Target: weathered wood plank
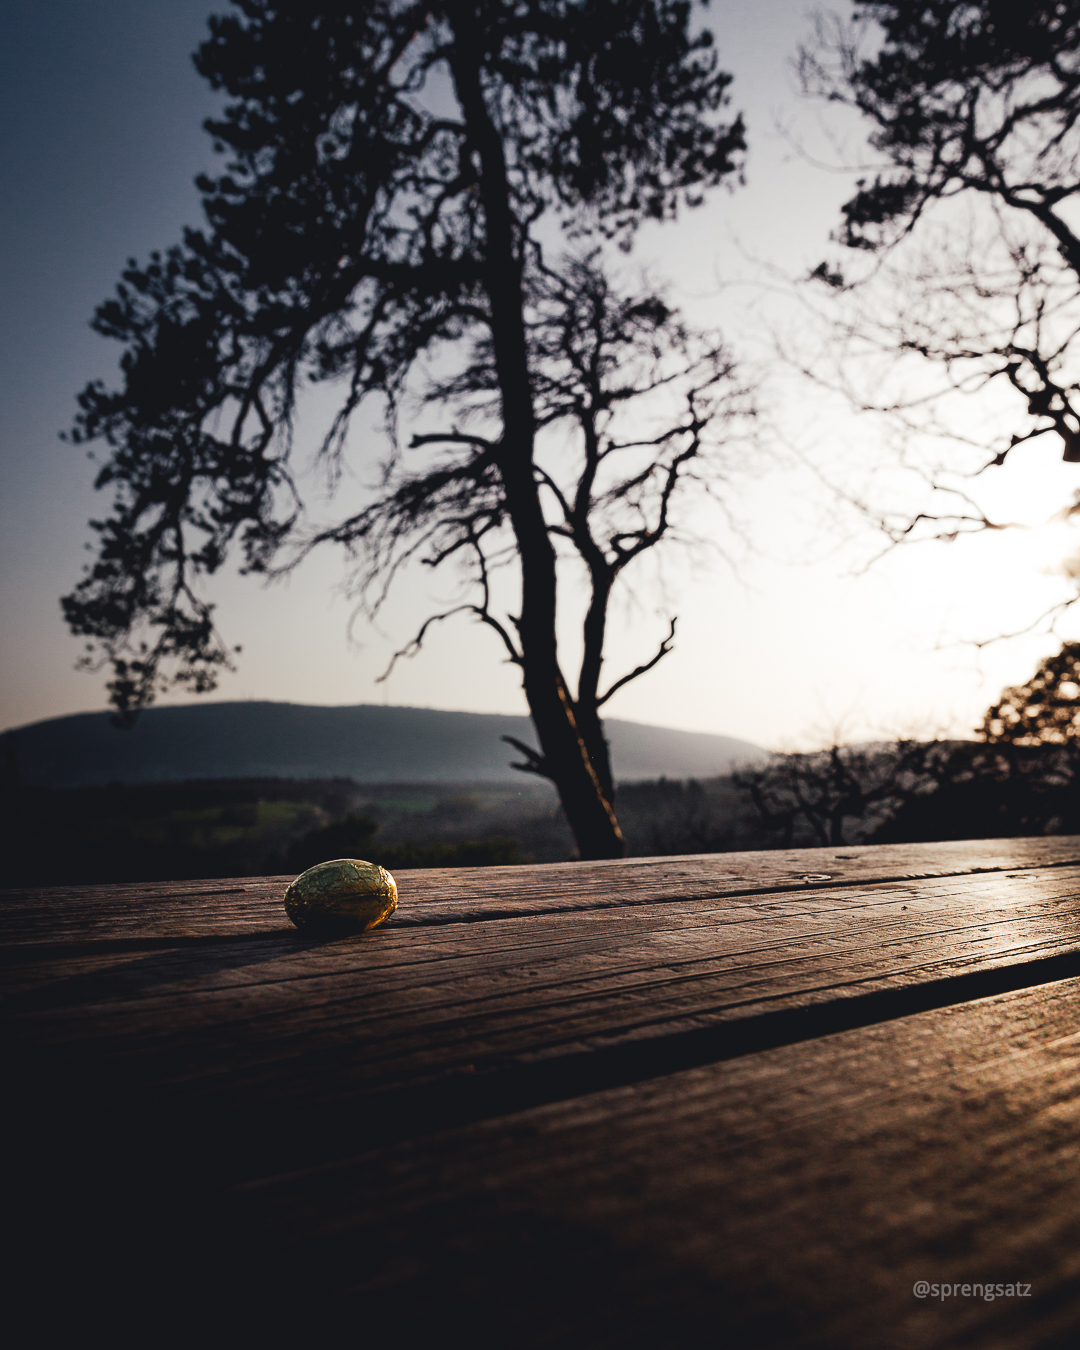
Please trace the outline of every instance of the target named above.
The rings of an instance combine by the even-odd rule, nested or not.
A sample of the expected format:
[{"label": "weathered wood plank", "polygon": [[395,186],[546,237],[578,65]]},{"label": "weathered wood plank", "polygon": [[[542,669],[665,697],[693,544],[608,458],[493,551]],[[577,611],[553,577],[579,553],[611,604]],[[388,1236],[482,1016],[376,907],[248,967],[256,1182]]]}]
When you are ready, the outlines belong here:
[{"label": "weathered wood plank", "polygon": [[[398,1344],[420,1345],[440,1327],[467,1325],[473,1344],[533,1347],[820,1347],[893,1350],[964,1345],[1005,1350],[1075,1345],[1080,1324],[1080,980],[1075,979],[701,1068],[382,1148],[329,1166],[244,1186],[234,1192],[233,1240],[259,1242],[258,1289],[291,1289],[301,1321],[348,1319],[360,1308],[373,1326],[393,1327]],[[1030,1297],[917,1299],[915,1281],[1030,1286]]]},{"label": "weathered wood plank", "polygon": [[[869,881],[955,875],[1080,863],[1080,838],[1062,837],[771,851],[519,867],[412,870],[399,876],[402,901],[394,926],[427,925],[539,913],[570,912],[776,890],[859,884]],[[289,931],[280,903],[291,876],[105,886],[36,888],[0,891],[0,920],[5,944],[149,941],[167,937],[208,937]]]},{"label": "weathered wood plank", "polygon": [[9,963],[8,1044],[31,1056],[56,1055],[59,1072],[90,1072],[117,1092],[149,1093],[202,1109],[255,1111],[295,1099],[338,1107],[374,1093],[395,1094],[447,1078],[490,1096],[497,1077],[511,1068],[584,1057],[616,1046],[668,1041],[777,1014],[938,983],[970,973],[1076,956],[1080,949],[1080,868],[1064,867],[796,892],[396,929],[322,943],[294,934],[136,954],[107,952]]}]

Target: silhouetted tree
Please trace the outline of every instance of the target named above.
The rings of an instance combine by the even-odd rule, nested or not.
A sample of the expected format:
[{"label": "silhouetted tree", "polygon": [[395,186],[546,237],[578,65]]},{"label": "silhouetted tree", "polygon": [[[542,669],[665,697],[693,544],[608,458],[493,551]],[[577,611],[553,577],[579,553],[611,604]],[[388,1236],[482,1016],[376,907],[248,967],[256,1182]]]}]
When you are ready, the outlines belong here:
[{"label": "silhouetted tree", "polygon": [[[431,5],[384,0],[369,4],[236,0],[240,14],[216,19],[195,64],[232,102],[207,128],[230,161],[221,177],[200,179],[208,226],[144,267],[130,263],[116,297],[98,310],[94,327],[124,344],[122,390],[85,389],[75,440],[105,439],[113,451],[97,482],[117,492],[112,516],[98,524],[100,556],[64,606],[71,628],[90,639],[88,662],[112,662],[111,696],[122,715],[146,705],[169,681],[206,691],[231,659],[193,582],[238,549],[246,571],[265,574],[298,528],[300,510],[288,453],[303,382],[340,382],[345,393],[321,450],[332,476],[340,472],[352,414],[369,395],[382,400],[391,434],[422,359],[468,349],[457,375],[437,378],[429,394],[487,419],[477,434],[458,422],[414,438],[445,456],[420,472],[387,466],[389,486],[373,508],[316,537],[367,550],[369,584],[429,544],[428,562],[469,556],[481,589],[473,613],[497,630],[520,671],[541,750],[526,765],[553,780],[584,858],[622,853],[597,710],[615,687],[655,664],[667,647],[604,692],[598,685],[607,597],[620,570],[669,531],[673,491],[700,447],[727,361],[713,343],[694,346],[658,298],[614,296],[595,258],[561,269],[546,265],[539,238],[553,223],[627,244],[643,219],[663,220],[736,172],[744,128],[719,116],[731,78],[719,70],[707,31],[692,37],[686,0],[475,0]],[[584,666],[576,695],[561,670],[556,639],[558,544],[562,539],[584,559],[592,586]],[[631,394],[655,392],[680,377],[683,412],[647,435],[612,441],[607,422]],[[567,484],[537,460],[539,431],[576,420],[585,466]],[[520,573],[520,605],[508,625],[495,617],[489,598],[490,545],[510,542]],[[637,452],[642,463],[615,481],[613,459]],[[624,358],[639,366],[631,384],[615,368]],[[614,524],[591,528],[597,510]]]},{"label": "silhouetted tree", "polygon": [[1060,752],[1051,746],[1004,747],[970,742],[943,743],[941,756],[929,766],[928,778],[913,791],[906,794],[886,820],[864,836],[866,842],[883,843],[1032,836],[1048,833],[1076,833],[1080,827],[1080,807],[1072,776]]},{"label": "silhouetted tree", "polygon": [[[1036,222],[1053,236],[1071,267],[1080,276],[1080,240],[1061,208],[1077,195],[1075,123],[1080,109],[1080,8],[1069,0],[1016,5],[1009,0],[925,0],[917,5],[898,0],[856,0],[851,28],[819,29],[820,43],[799,55],[804,85],[834,100],[850,103],[872,123],[871,146],[892,161],[893,169],[859,185],[857,194],[844,206],[842,242],[853,248],[879,250],[910,233],[934,204],[966,191],[982,194]],[[873,59],[861,57],[857,29],[866,21],[879,27],[883,40]]]},{"label": "silhouetted tree", "polygon": [[929,780],[906,798],[890,818],[871,837],[877,842],[1034,835],[1049,832],[1076,832],[1080,827],[1080,643],[1066,643],[1060,652],[1043,660],[1027,684],[1007,688],[988,710],[976,732],[980,742],[945,743],[945,753],[927,758]]},{"label": "silhouetted tree", "polygon": [[1006,688],[1001,697],[987,712],[978,733],[987,744],[1002,747],[1056,747],[1065,751],[1074,773],[1080,765],[1080,642],[1064,643],[1060,651],[1041,662],[1032,678],[1024,685]]},{"label": "silhouetted tree", "polygon": [[[736,772],[732,781],[754,803],[763,822],[789,844],[811,836],[821,845],[851,842],[898,842],[1019,836],[1080,830],[1080,643],[1066,643],[1060,652],[1044,660],[1028,683],[1005,689],[977,729],[978,741],[903,741],[887,746],[834,746],[823,752],[775,756],[769,764]],[[846,837],[848,820],[856,824]]]},{"label": "silhouetted tree", "polygon": [[778,833],[784,846],[811,840],[823,846],[859,842],[845,835],[847,821],[858,821],[860,840],[890,816],[907,798],[929,788],[934,762],[948,753],[939,742],[902,741],[894,745],[847,746],[835,745],[824,751],[776,755],[766,764],[737,771],[732,776],[733,784],[753,802],[764,825]]},{"label": "silhouetted tree", "polygon": [[[943,432],[982,451],[982,466],[1001,465],[1015,448],[1051,431],[1061,437],[1066,461],[1080,461],[1080,386],[1077,382],[1080,324],[1080,244],[1075,207],[1080,187],[1080,8],[1072,2],[1016,4],[1011,0],[858,0],[851,25],[820,19],[815,43],[801,53],[800,70],[806,91],[856,109],[871,127],[870,144],[889,166],[862,182],[844,208],[838,240],[849,249],[846,262],[823,262],[812,275],[842,294],[840,328],[849,352],[869,361],[870,379],[858,376],[858,360],[846,365],[848,387],[859,406],[889,412],[914,430]],[[908,537],[922,522],[946,537],[992,524],[967,498],[953,512],[919,518],[888,517],[882,522],[895,539]],[[950,396],[980,394],[989,389],[1007,392],[994,428],[973,427],[973,402]],[[889,356],[900,358],[895,380],[882,377]],[[911,381],[907,360],[932,363]],[[943,383],[931,385],[924,377],[930,370],[945,374]]]},{"label": "silhouetted tree", "polygon": [[[625,569],[667,539],[680,538],[673,509],[695,488],[705,488],[736,459],[738,425],[750,416],[748,397],[720,340],[688,331],[658,293],[648,289],[628,296],[617,291],[594,256],[565,260],[557,272],[538,261],[525,281],[536,440],[534,467],[546,528],[557,550],[573,556],[585,576],[588,599],[582,625],[582,653],[571,714],[605,800],[614,802],[614,781],[599,711],[618,689],[654,667],[670,649],[676,622],[651,658],[602,688],[603,656],[610,598]],[[416,637],[393,658],[415,654],[432,624],[465,610],[496,631],[510,659],[528,680],[528,645],[520,622],[497,618],[492,591],[493,574],[516,556],[507,536],[509,506],[504,482],[498,471],[499,441],[478,431],[499,393],[499,374],[490,334],[473,344],[463,369],[430,385],[425,401],[456,414],[452,429],[413,436],[412,447],[438,446],[442,455],[422,471],[394,473],[389,490],[356,515],[313,537],[307,549],[329,541],[363,553],[353,586],[377,605],[385,593],[385,579],[417,552],[430,567],[456,557],[472,574],[475,598],[427,618]],[[506,736],[524,757],[515,767],[557,780],[549,754]],[[725,433],[723,444],[716,444],[716,427]]]}]

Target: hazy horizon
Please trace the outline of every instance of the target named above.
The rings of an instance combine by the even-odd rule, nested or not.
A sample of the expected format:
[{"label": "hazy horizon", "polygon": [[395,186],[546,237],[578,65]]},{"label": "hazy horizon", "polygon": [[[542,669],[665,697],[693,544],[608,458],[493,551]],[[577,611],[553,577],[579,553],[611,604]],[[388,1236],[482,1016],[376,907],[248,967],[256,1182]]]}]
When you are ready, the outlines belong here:
[{"label": "hazy horizon", "polygon": [[[304,707],[337,708],[375,707],[464,714],[479,716],[527,716],[519,709],[451,708],[433,704],[410,703],[404,704],[377,701],[343,702],[318,702],[250,696],[241,698],[202,697],[197,700],[161,700],[151,705],[154,709],[231,704],[265,703]],[[42,722],[82,716],[111,715],[115,710],[103,704],[99,707],[75,709],[26,722],[0,726],[0,735]],[[637,718],[603,716],[603,722],[615,721],[696,735],[717,735],[735,739],[744,739],[727,733],[672,726],[654,722],[643,722]]]}]

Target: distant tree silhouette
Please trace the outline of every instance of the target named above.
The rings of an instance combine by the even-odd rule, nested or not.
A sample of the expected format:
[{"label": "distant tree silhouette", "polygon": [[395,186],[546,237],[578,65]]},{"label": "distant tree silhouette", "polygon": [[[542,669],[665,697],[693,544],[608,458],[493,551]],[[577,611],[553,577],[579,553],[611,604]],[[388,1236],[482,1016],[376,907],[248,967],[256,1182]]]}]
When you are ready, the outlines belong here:
[{"label": "distant tree silhouette", "polygon": [[716,852],[755,847],[754,837],[743,829],[741,802],[731,788],[729,779],[724,776],[704,781],[693,778],[645,780],[623,784],[620,790],[620,820],[627,836],[630,851],[637,856],[657,856]]},{"label": "distant tree silhouette", "polygon": [[981,743],[956,743],[933,764],[934,789],[909,796],[895,814],[874,836],[875,840],[898,843],[914,839],[971,838],[1075,831],[1080,828],[1080,793],[1077,789],[1080,766],[1080,643],[1066,643],[1060,652],[1044,660],[1026,685],[1006,688],[997,702],[988,709],[976,733]]},{"label": "distant tree silhouette", "polygon": [[1058,654],[1045,659],[1027,684],[1007,688],[988,710],[976,732],[979,741],[902,741],[886,746],[834,746],[823,752],[775,756],[769,764],[734,773],[732,782],[754,803],[763,823],[787,845],[811,838],[822,845],[852,842],[900,842],[1017,836],[1080,831],[1080,643],[1066,643]]},{"label": "distant tree silhouette", "polygon": [[517,864],[521,861],[516,840],[503,838],[450,842],[436,841],[424,844],[412,842],[386,846],[378,844],[374,838],[379,828],[377,822],[351,811],[340,819],[303,835],[289,845],[280,861],[282,872],[300,872],[320,862],[343,857],[369,859],[390,868],[473,866]]},{"label": "distant tree silhouette", "polygon": [[[407,559],[468,561],[477,590],[463,607],[495,630],[521,674],[541,751],[525,750],[524,767],[553,779],[583,858],[623,852],[599,710],[614,690],[654,666],[671,642],[603,690],[599,679],[608,599],[623,568],[672,532],[671,510],[681,485],[702,476],[709,423],[739,402],[728,357],[716,341],[690,335],[656,293],[620,294],[595,253],[552,264],[540,243],[553,224],[627,245],[642,220],[665,220],[737,171],[743,124],[720,118],[730,77],[718,69],[707,31],[690,36],[690,4],[677,0],[491,0],[431,5],[382,0],[367,5],[237,0],[238,15],[215,19],[195,64],[232,102],[207,128],[230,161],[221,177],[199,179],[208,226],[144,267],[131,262],[115,298],[97,310],[95,329],[124,343],[122,389],[86,388],[74,439],[112,447],[97,483],[116,492],[112,516],[98,523],[99,558],[63,606],[72,629],[89,640],[88,664],[112,663],[111,697],[123,717],[146,705],[171,681],[205,692],[231,660],[195,578],[218,571],[232,549],[254,574],[278,568],[286,543],[336,542],[359,556],[356,582],[373,607]],[[300,391],[309,382],[339,382],[344,392],[321,451],[332,482],[341,474],[352,414],[366,397],[382,402],[391,436],[412,396],[446,409],[447,422],[411,441],[432,457],[406,469],[394,449],[375,502],[336,526],[304,534],[289,452]],[[556,639],[559,548],[576,551],[592,584],[577,691],[563,674]],[[519,569],[518,613],[500,619],[491,594],[491,568],[509,557]],[[579,460],[569,473],[557,450],[542,464],[538,439],[573,428]],[[617,419],[632,399],[641,428],[629,434]],[[675,394],[660,421],[659,395]]]},{"label": "distant tree silhouette", "polygon": [[317,863],[338,858],[367,859],[373,838],[378,829],[377,822],[352,811],[338,820],[306,833],[289,845],[284,854],[282,871],[302,872]]},{"label": "distant tree silhouette", "polygon": [[1031,680],[1020,686],[1006,688],[998,701],[988,709],[978,733],[987,744],[1002,747],[1058,747],[1065,750],[1074,770],[1080,766],[1080,642],[1064,643],[1060,651],[1041,662]]},{"label": "distant tree silhouette", "polygon": [[1080,643],[1065,643],[1060,652],[1042,661],[1031,679],[1023,685],[1007,688],[988,710],[976,732],[981,741],[947,743],[945,754],[929,758],[927,764],[932,780],[907,796],[892,816],[871,837],[878,842],[1031,835],[1080,831]]},{"label": "distant tree silhouette", "polygon": [[940,755],[939,743],[902,742],[892,745],[849,746],[836,744],[824,751],[777,755],[767,764],[739,770],[732,775],[733,784],[752,801],[766,827],[777,832],[784,847],[810,840],[821,845],[841,845],[855,841],[846,832],[847,821],[860,822],[860,838],[890,816],[907,797],[926,787],[930,763]]},{"label": "distant tree silhouette", "polygon": [[[850,357],[844,367],[846,385],[859,407],[887,412],[909,429],[943,433],[980,451],[982,467],[1002,464],[1018,446],[1051,432],[1059,436],[1066,461],[1080,461],[1080,386],[1077,382],[1080,328],[1080,238],[1075,207],[1080,189],[1080,8],[1073,2],[1019,4],[1009,0],[858,0],[851,25],[820,19],[816,41],[800,54],[804,90],[859,111],[870,128],[870,145],[889,166],[862,181],[844,208],[838,239],[848,250],[845,261],[823,261],[812,275],[839,294],[838,335]],[[994,525],[961,487],[958,508],[913,519],[886,511],[881,522],[896,541],[926,529],[946,537]],[[973,429],[971,396],[992,389],[1006,394],[996,428]],[[882,377],[890,356],[898,359],[893,378]]]},{"label": "distant tree silhouette", "polygon": [[1072,775],[1060,752],[1048,746],[1002,748],[969,742],[944,743],[941,758],[931,765],[930,777],[916,790],[905,795],[890,815],[865,836],[866,842],[886,843],[1029,836],[1080,831],[1080,807]]}]

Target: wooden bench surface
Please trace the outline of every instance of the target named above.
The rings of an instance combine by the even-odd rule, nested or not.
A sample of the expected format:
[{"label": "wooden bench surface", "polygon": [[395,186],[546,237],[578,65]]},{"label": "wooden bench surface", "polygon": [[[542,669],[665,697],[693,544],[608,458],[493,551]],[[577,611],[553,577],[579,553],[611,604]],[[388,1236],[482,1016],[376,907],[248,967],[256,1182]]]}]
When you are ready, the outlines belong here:
[{"label": "wooden bench surface", "polygon": [[[11,1155],[25,1265],[19,1280],[56,1319],[83,1322],[96,1301],[139,1317],[234,1317],[250,1334],[334,1337],[344,1322],[376,1345],[429,1345],[450,1326],[467,1326],[473,1344],[538,1346],[1028,1346],[1080,1345],[1080,838],[1053,838],[712,855],[593,864],[401,872],[395,919],[370,935],[326,940],[298,934],[280,907],[287,877],[3,892],[6,1080],[17,1106]],[[1014,1286],[994,1299],[939,1291],[942,1285]],[[68,1273],[64,1296],[42,1293],[58,1262]],[[915,1297],[916,1280],[940,1286],[937,1297]]]}]

